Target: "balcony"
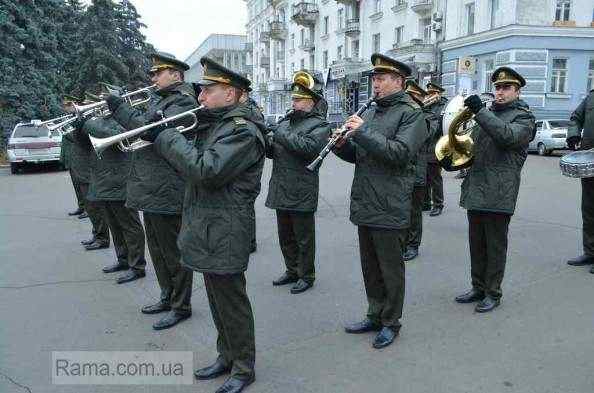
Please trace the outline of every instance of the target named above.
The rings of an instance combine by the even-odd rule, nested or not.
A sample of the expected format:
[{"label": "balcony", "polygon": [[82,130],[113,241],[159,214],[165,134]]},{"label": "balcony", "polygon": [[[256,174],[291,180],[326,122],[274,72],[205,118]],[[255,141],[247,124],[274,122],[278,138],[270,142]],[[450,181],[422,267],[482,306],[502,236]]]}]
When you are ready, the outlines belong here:
[{"label": "balcony", "polygon": [[270,79],[268,82],[268,91],[285,91],[287,86],[287,81],[283,79]]},{"label": "balcony", "polygon": [[311,26],[315,25],[319,12],[317,4],[309,2],[301,2],[292,6],[292,15],[291,19],[297,24],[303,26]]},{"label": "balcony", "polygon": [[346,6],[353,5],[357,3],[358,3],[359,0],[335,0],[337,3],[342,4]]},{"label": "balcony", "polygon": [[274,40],[285,40],[287,35],[287,29],[284,23],[285,22],[278,21],[274,21],[270,23],[270,38]]},{"label": "balcony", "polygon": [[432,67],[435,62],[435,46],[429,42],[425,42],[422,38],[414,38],[409,41],[394,44],[392,50],[388,51],[388,55],[400,61],[410,62],[418,68],[426,68],[430,66]]},{"label": "balcony", "polygon": [[244,65],[244,72],[247,74],[251,76],[253,73],[253,65],[249,64],[250,65],[245,64],[247,65]]},{"label": "balcony", "polygon": [[433,0],[412,0],[411,3],[411,9],[415,12],[419,14],[425,14],[429,12],[431,12],[433,5]]},{"label": "balcony", "polygon": [[272,6],[272,7],[276,7],[283,1],[285,0],[268,0],[268,4]]},{"label": "balcony", "polygon": [[268,86],[267,82],[259,82],[257,86],[257,91],[260,93],[266,93],[268,90]]},{"label": "balcony", "polygon": [[315,50],[315,46],[312,41],[308,40],[306,40],[301,44],[299,45],[299,49],[300,49],[307,52],[311,52]]},{"label": "balcony", "polygon": [[270,57],[268,56],[261,56],[260,59],[260,67],[267,68],[270,66]]},{"label": "balcony", "polygon": [[268,31],[261,31],[259,37],[259,41],[262,43],[266,43],[270,41],[270,32]]},{"label": "balcony", "polygon": [[251,52],[253,51],[253,43],[251,42],[247,42],[245,43],[244,44],[244,51]]},{"label": "balcony", "polygon": [[360,32],[360,24],[359,19],[350,19],[346,21],[346,26],[344,29],[345,36],[352,37],[350,38],[359,36]]}]

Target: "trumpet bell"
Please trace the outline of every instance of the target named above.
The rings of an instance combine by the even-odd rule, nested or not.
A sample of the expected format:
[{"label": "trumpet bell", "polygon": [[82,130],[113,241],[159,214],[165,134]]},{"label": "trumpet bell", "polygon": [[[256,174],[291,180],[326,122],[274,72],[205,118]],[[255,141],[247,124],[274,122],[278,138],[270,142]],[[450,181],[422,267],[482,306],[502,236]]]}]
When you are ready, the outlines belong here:
[{"label": "trumpet bell", "polygon": [[315,80],[312,75],[311,76],[308,72],[302,71],[298,71],[294,74],[293,79],[293,83],[299,84],[306,87],[311,90],[314,88],[315,84]]},{"label": "trumpet bell", "polygon": [[459,151],[453,148],[450,142],[448,134],[443,136],[437,142],[435,150],[435,154],[439,164],[445,171],[456,171],[470,167],[473,162],[473,157],[471,153],[473,142],[469,134],[456,137],[459,145],[463,147],[463,151]]}]

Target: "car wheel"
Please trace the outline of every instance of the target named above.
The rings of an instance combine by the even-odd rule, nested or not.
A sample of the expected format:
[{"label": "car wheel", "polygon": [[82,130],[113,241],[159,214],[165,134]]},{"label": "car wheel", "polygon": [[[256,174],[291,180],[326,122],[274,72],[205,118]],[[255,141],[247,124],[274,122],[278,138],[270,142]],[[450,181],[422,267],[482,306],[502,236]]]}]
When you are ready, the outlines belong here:
[{"label": "car wheel", "polygon": [[12,174],[17,174],[18,172],[19,167],[17,163],[10,163],[11,173]]},{"label": "car wheel", "polygon": [[537,147],[537,151],[540,156],[544,156],[548,154],[548,152],[544,143],[539,143]]}]

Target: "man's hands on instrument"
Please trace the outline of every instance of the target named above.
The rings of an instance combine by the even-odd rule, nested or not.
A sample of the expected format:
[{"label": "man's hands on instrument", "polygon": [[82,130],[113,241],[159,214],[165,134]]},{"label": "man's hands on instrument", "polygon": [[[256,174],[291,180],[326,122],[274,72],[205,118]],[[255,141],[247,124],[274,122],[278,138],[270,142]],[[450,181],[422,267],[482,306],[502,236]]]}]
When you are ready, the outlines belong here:
[{"label": "man's hands on instrument", "polygon": [[576,135],[574,136],[568,137],[566,140],[566,142],[568,146],[571,150],[577,150],[581,141],[581,137]]},{"label": "man's hands on instrument", "polygon": [[472,113],[477,114],[483,106],[483,103],[481,99],[478,95],[472,95],[467,98],[464,101],[465,106],[469,109]]},{"label": "man's hands on instrument", "polygon": [[115,112],[124,101],[122,97],[117,94],[111,93],[104,99],[107,103],[109,110],[113,113]]},{"label": "man's hands on instrument", "polygon": [[343,127],[343,128],[347,130],[345,133],[341,135],[343,129],[338,129],[333,132],[332,138],[337,140],[336,147],[340,148],[345,144],[347,139],[353,135],[364,123],[364,120],[360,117],[356,115],[353,115],[348,118]]}]

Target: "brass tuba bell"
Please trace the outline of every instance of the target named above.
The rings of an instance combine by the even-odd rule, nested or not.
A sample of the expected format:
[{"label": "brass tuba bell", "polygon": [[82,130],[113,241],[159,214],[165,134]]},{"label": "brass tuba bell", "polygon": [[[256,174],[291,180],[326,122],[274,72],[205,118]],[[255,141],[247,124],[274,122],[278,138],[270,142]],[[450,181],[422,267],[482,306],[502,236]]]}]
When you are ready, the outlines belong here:
[{"label": "brass tuba bell", "polygon": [[293,79],[293,83],[301,85],[306,87],[311,90],[313,90],[315,85],[315,81],[314,77],[307,72],[305,71],[298,71],[294,74]]}]

